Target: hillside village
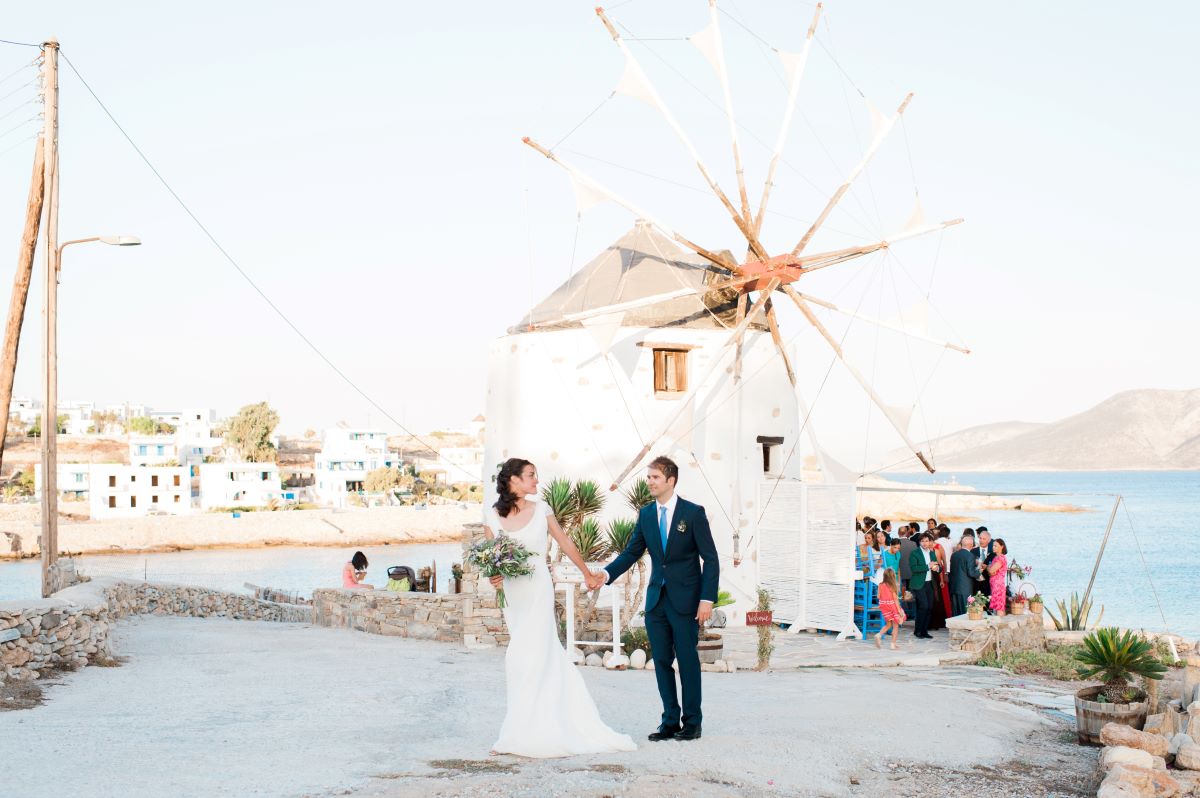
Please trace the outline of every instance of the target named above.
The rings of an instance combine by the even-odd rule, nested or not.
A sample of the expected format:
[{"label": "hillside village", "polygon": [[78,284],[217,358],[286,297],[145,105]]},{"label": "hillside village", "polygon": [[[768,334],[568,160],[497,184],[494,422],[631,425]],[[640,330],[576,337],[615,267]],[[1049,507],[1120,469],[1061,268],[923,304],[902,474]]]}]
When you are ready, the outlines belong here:
[{"label": "hillside village", "polygon": [[[398,505],[439,500],[480,501],[485,420],[479,415],[462,430],[437,431],[421,437],[342,425],[293,437],[277,434],[278,416],[264,403],[245,407],[233,418],[220,419],[212,408],[158,409],[142,404],[97,405],[88,401],[60,403],[57,485],[64,515],[100,519],[213,512]],[[24,502],[41,498],[42,480],[39,446],[41,401],[15,397],[10,406],[10,419],[0,480],[5,502]],[[252,441],[235,426],[250,424]]]}]

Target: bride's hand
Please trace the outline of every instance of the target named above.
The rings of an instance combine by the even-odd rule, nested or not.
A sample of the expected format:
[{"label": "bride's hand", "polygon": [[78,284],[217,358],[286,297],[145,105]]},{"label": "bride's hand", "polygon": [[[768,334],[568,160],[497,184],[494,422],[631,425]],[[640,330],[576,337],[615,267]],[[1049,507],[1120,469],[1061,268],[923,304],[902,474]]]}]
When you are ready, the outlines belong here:
[{"label": "bride's hand", "polygon": [[492,586],[497,590],[503,588],[503,577],[499,575],[493,576],[489,579]]}]

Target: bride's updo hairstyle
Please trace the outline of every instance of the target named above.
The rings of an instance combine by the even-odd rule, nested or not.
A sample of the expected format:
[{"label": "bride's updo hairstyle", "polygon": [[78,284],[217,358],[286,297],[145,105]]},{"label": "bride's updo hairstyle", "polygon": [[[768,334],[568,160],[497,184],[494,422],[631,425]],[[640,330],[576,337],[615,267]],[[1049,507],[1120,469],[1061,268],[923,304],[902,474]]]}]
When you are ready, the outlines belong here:
[{"label": "bride's updo hairstyle", "polygon": [[519,458],[509,458],[501,466],[496,476],[496,485],[498,498],[494,505],[499,516],[503,518],[508,516],[516,505],[519,498],[512,490],[510,484],[511,478],[520,476],[526,466],[533,465],[530,461]]}]

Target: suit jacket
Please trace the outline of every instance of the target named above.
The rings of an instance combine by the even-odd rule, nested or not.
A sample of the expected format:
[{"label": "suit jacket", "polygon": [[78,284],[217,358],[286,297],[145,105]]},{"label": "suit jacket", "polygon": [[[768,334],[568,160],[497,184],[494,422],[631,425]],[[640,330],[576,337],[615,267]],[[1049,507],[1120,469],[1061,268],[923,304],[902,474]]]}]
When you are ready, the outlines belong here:
[{"label": "suit jacket", "polygon": [[637,525],[626,548],[606,568],[610,582],[624,573],[648,551],[651,559],[650,583],[647,589],[645,610],[649,611],[658,604],[665,583],[671,607],[677,612],[694,616],[702,599],[716,603],[719,578],[718,556],[704,508],[679,497],[672,517],[669,522],[667,548],[663,550],[657,515],[657,502],[646,505],[639,513]]},{"label": "suit jacket", "polygon": [[930,573],[924,549],[918,546],[909,556],[909,566],[911,574],[909,582],[909,588],[914,592],[920,590],[930,578]]},{"label": "suit jacket", "polygon": [[975,582],[980,576],[975,550],[960,549],[952,555],[950,563],[950,593],[971,595],[975,588]]},{"label": "suit jacket", "polygon": [[907,580],[911,579],[910,561],[909,559],[913,551],[920,548],[910,537],[902,538],[900,550],[901,557],[900,566],[900,579]]}]

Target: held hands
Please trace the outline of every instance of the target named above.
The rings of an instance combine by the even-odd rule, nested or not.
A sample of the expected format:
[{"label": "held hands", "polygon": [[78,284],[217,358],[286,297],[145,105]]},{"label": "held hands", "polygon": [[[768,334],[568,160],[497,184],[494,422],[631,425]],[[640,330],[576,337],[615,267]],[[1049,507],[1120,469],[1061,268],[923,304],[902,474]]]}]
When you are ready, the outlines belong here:
[{"label": "held hands", "polygon": [[607,573],[603,571],[595,572],[588,570],[584,576],[584,581],[589,591],[596,590],[603,586],[607,583]]}]

